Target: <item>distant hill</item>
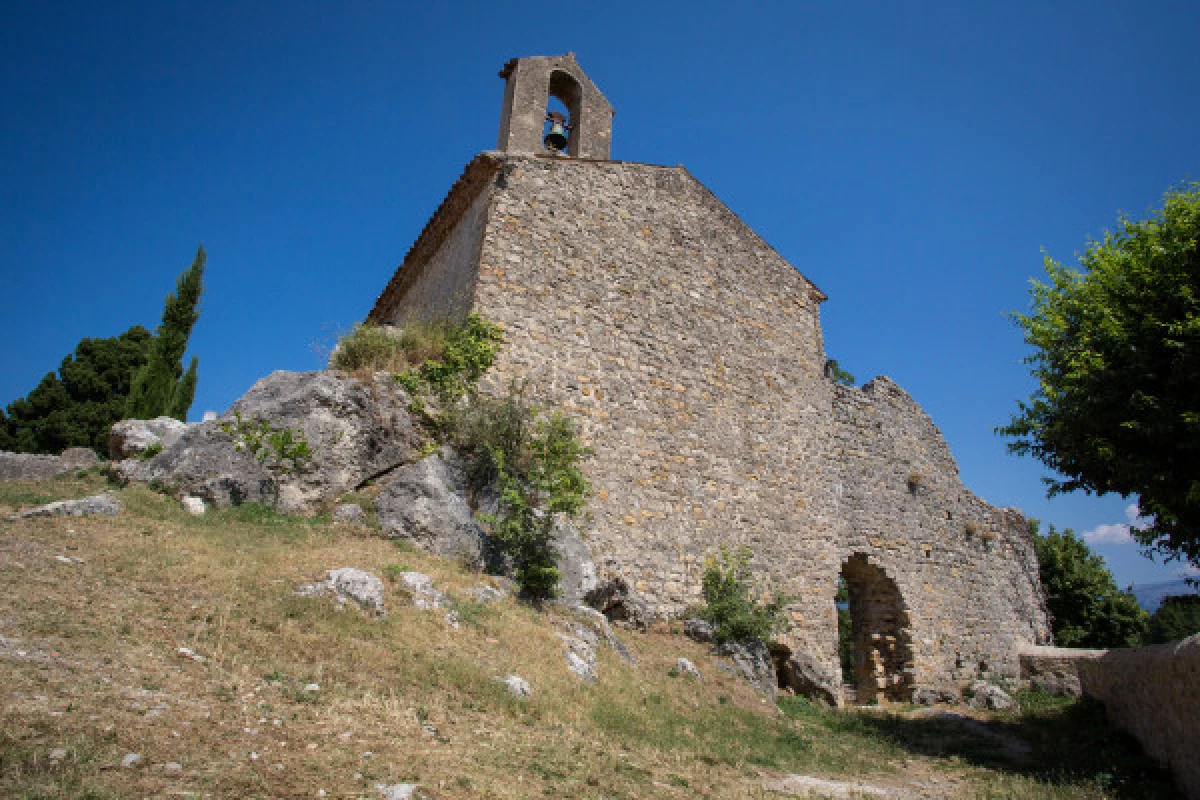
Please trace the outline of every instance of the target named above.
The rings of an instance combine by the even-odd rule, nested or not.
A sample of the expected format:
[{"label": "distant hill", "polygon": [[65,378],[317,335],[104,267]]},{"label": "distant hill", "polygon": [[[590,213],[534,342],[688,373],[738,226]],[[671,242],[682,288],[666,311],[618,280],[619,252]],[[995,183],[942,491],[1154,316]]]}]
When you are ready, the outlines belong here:
[{"label": "distant hill", "polygon": [[1170,581],[1136,585],[1131,586],[1132,591],[1140,605],[1150,613],[1155,612],[1165,597],[1175,595],[1200,594],[1200,588],[1188,585],[1184,578]]}]

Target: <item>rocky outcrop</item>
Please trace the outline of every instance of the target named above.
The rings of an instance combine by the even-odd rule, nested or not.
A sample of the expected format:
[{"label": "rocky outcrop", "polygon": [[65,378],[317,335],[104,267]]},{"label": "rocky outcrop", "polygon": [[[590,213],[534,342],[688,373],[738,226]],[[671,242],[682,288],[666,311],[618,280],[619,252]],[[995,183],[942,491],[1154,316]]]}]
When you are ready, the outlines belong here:
[{"label": "rocky outcrop", "polygon": [[575,606],[585,602],[587,595],[598,587],[596,569],[587,546],[577,528],[567,519],[561,518],[556,521],[554,530],[557,555],[557,564],[560,574],[559,593],[556,598],[557,602],[570,606]]},{"label": "rocky outcrop", "polygon": [[804,651],[787,652],[777,665],[778,685],[791,689],[797,695],[821,701],[833,707],[841,706],[841,683],[824,667],[820,661]]},{"label": "rocky outcrop", "polygon": [[767,645],[758,639],[745,642],[731,642],[718,646],[717,653],[729,660],[717,662],[717,666],[744,679],[773,701],[777,694],[778,682],[774,663]]},{"label": "rocky outcrop", "polygon": [[1017,705],[1011,696],[1001,688],[983,681],[975,681],[968,690],[970,696],[967,703],[969,707],[979,710],[1008,711],[1017,709]]},{"label": "rocky outcrop", "polygon": [[684,635],[699,643],[708,643],[713,641],[715,634],[714,626],[706,620],[696,617],[690,617],[684,621],[683,626]]},{"label": "rocky outcrop", "polygon": [[[176,495],[194,495],[219,508],[255,501],[287,513],[311,514],[328,501],[374,477],[412,460],[421,439],[406,409],[408,397],[390,376],[381,373],[366,381],[338,372],[275,372],[260,380],[218,420],[190,425],[182,435],[147,462],[123,460],[116,470],[126,480],[158,483]],[[298,442],[303,442],[312,456],[306,459],[288,457]],[[281,434],[291,438],[281,448]]]},{"label": "rocky outcrop", "polygon": [[0,481],[36,480],[51,477],[77,469],[88,468],[102,463],[98,456],[89,448],[76,447],[66,449],[59,455],[43,455],[0,451]]},{"label": "rocky outcrop", "polygon": [[111,494],[106,493],[74,500],[57,501],[35,508],[24,511],[17,515],[20,518],[28,518],[54,516],[80,516],[91,515],[114,516],[120,513],[123,507],[120,501]]},{"label": "rocky outcrop", "polygon": [[407,541],[422,549],[443,557],[458,559],[480,568],[489,560],[488,537],[476,520],[465,496],[467,488],[465,474],[451,451],[444,449],[415,463],[401,467],[394,472],[376,499],[376,512],[378,523],[387,536]]},{"label": "rocky outcrop", "polygon": [[115,423],[110,430],[108,441],[109,457],[115,461],[137,458],[152,448],[163,449],[172,445],[181,437],[188,427],[185,423],[167,416],[161,416],[151,420],[127,419]]},{"label": "rocky outcrop", "polygon": [[367,523],[367,516],[365,511],[360,505],[353,503],[343,503],[335,506],[332,515],[332,522],[336,525],[342,524],[355,525],[362,525]]},{"label": "rocky outcrop", "polygon": [[310,597],[329,595],[333,597],[340,607],[352,602],[368,612],[381,616],[385,614],[384,601],[384,586],[382,580],[369,572],[354,568],[342,568],[328,571],[325,580],[302,586],[297,591],[298,595]]},{"label": "rocky outcrop", "polygon": [[121,483],[140,482],[157,486],[177,496],[191,496],[199,498],[208,505],[220,508],[252,503],[276,507],[279,496],[279,484],[275,475],[246,450],[237,448],[231,434],[222,428],[219,420],[193,425],[171,446],[147,461],[129,459],[113,464],[113,474]]},{"label": "rocky outcrop", "polygon": [[605,617],[614,622],[623,623],[640,630],[646,630],[652,616],[646,604],[629,586],[622,577],[614,577],[601,582],[593,589],[585,593],[584,599],[587,605],[603,613]]}]

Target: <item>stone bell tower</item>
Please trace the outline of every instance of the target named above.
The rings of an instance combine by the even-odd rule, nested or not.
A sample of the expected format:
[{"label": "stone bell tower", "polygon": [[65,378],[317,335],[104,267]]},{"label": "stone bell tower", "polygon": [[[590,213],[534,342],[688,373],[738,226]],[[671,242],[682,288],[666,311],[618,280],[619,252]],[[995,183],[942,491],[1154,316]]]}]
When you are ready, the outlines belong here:
[{"label": "stone bell tower", "polygon": [[548,151],[543,141],[548,102],[551,97],[559,99],[568,110],[569,137],[565,151],[566,156],[585,159],[608,160],[610,155],[613,108],[576,62],[574,52],[559,56],[543,56],[511,59],[504,66],[498,75],[506,80],[497,149],[506,153],[534,154]]}]

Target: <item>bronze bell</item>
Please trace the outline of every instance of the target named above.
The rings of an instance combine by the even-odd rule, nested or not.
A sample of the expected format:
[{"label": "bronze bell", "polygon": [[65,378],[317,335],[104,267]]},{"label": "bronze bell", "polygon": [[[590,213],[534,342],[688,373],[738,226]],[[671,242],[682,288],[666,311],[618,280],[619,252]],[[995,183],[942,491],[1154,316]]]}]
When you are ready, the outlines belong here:
[{"label": "bronze bell", "polygon": [[567,124],[567,118],[558,111],[547,112],[546,119],[551,122],[550,130],[545,135],[543,140],[545,147],[561,153],[568,145],[568,132],[571,128]]}]

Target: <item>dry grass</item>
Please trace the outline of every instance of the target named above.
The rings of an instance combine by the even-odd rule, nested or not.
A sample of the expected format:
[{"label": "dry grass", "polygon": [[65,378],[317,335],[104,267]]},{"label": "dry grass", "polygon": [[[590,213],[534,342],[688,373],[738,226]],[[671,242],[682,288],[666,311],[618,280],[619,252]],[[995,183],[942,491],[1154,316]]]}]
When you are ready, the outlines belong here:
[{"label": "dry grass", "polygon": [[440,358],[455,326],[448,321],[425,322],[412,320],[399,330],[366,323],[357,324],[347,333],[340,337],[330,357],[330,367],[361,375],[368,375],[379,371],[400,373],[429,359]]},{"label": "dry grass", "polygon": [[[368,529],[341,528],[246,507],[193,519],[160,495],[136,488],[120,492],[128,509],[118,518],[0,521],[0,796],[21,798],[186,796],[237,797],[374,797],[374,783],[419,782],[438,798],[763,798],[763,778],[791,771],[833,777],[856,776],[930,797],[1123,797],[1086,780],[1050,784],[968,759],[917,752],[901,729],[863,715],[826,712],[792,700],[782,714],[718,668],[703,648],[666,631],[621,634],[640,661],[635,669],[602,651],[599,683],[585,686],[566,670],[556,617],[507,600],[487,606],[465,601],[465,590],[487,579],[453,564],[373,537]],[[328,600],[296,597],[294,587],[345,565],[386,575],[390,566],[421,570],[457,600],[462,629],[450,630],[438,613],[416,611],[388,584],[388,615],[380,620],[334,609]],[[95,477],[0,486],[0,506],[96,488]],[[535,688],[527,700],[511,698],[494,678],[519,673]],[[667,675],[679,655],[694,660],[706,676],[702,684]],[[129,751],[144,755],[143,767],[123,770],[119,761]],[[191,648],[204,662],[180,656],[179,647]]]}]

